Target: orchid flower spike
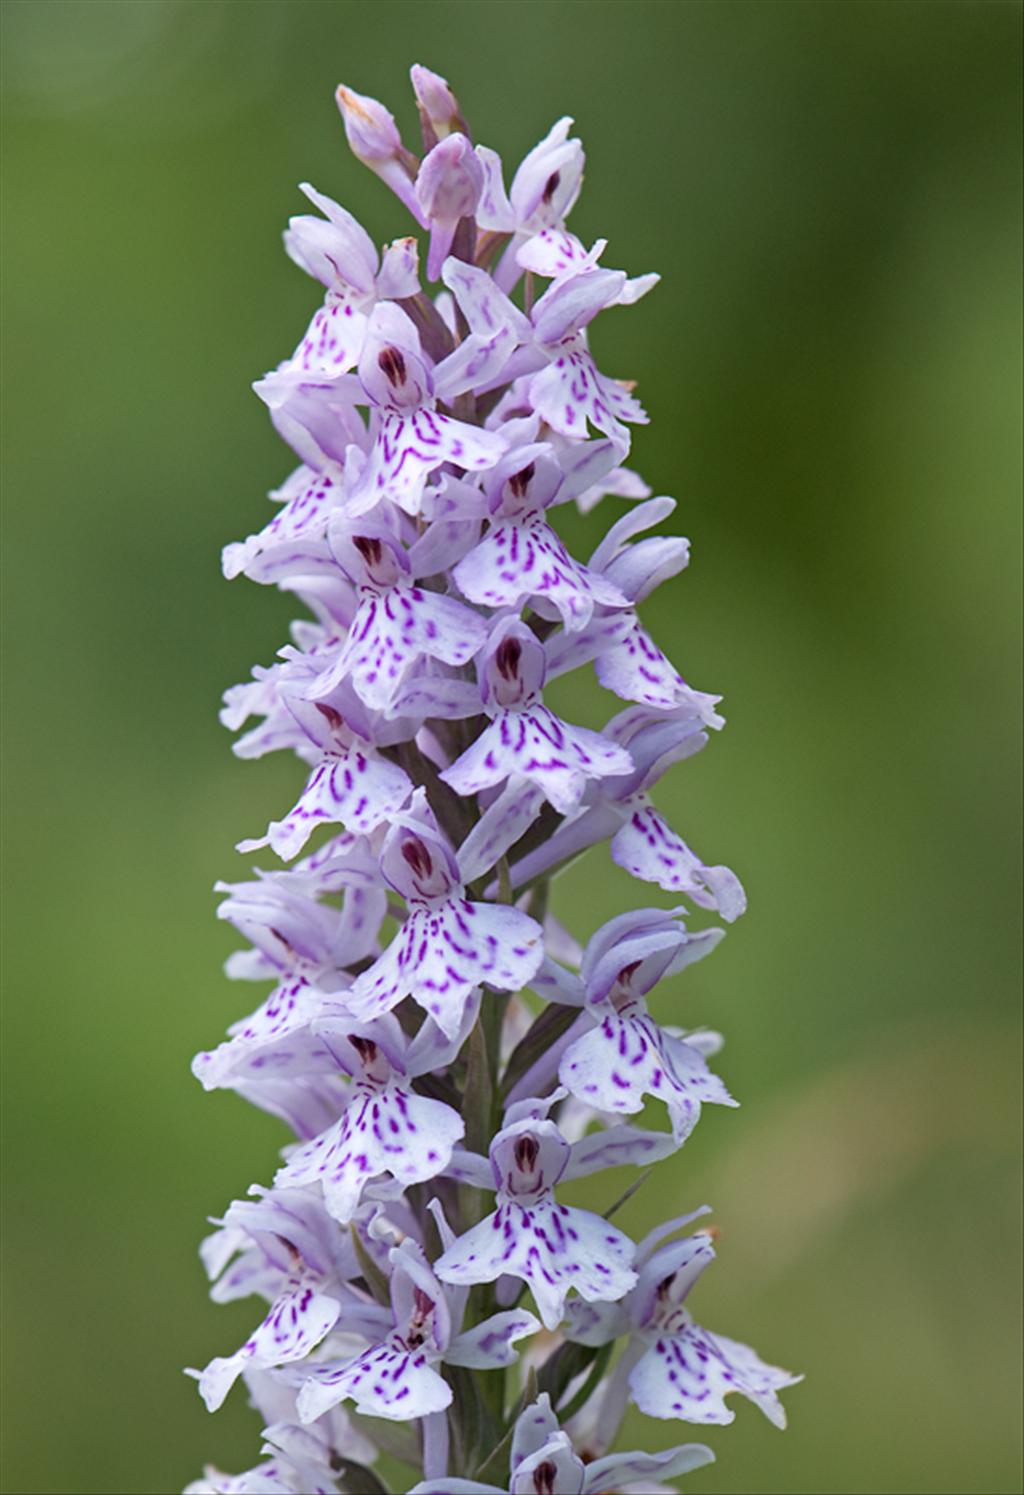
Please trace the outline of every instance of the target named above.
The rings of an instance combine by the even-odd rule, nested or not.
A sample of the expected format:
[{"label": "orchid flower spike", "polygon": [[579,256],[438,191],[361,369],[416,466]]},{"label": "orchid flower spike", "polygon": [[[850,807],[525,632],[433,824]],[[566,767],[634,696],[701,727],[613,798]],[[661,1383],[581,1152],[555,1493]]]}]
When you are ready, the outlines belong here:
[{"label": "orchid flower spike", "polygon": [[[712,1450],[692,1442],[650,1453],[613,1448],[628,1403],[654,1419],[727,1424],[732,1392],[784,1426],[781,1391],[799,1379],[693,1320],[689,1293],[716,1253],[701,1210],[637,1232],[627,1202],[649,1168],[694,1142],[703,1107],[738,1105],[710,1062],[722,1047],[688,968],[712,953],[747,906],[737,874],[690,847],[661,798],[660,779],[700,751],[724,725],[716,696],[693,687],[651,635],[647,599],[687,567],[690,542],[661,528],[675,511],[631,466],[632,435],[648,418],[631,385],[609,376],[590,345],[592,322],[647,295],[659,278],[609,267],[604,239],[585,244],[566,224],[583,184],[584,148],[563,116],[508,176],[496,151],[478,140],[448,79],[417,62],[410,71],[423,152],[410,150],[386,105],[343,84],[336,95],[349,147],[408,211],[408,231],[383,247],[341,204],[309,184],[283,235],[286,254],[314,282],[307,322],[254,386],[290,455],[272,492],[273,516],[222,550],[223,573],[277,589],[303,610],[274,659],[225,692],[222,717],[243,760],[283,752],[299,764],[292,787],[251,816],[237,851],[261,864],[219,888],[221,916],[242,942],[225,964],[229,978],[263,985],[249,1012],[192,1062],[203,1088],[231,1090],[284,1125],[286,1140],[199,1246],[215,1303],[256,1299],[247,1336],[190,1373],[211,1412],[242,1383],[264,1429],[252,1468],[232,1475],[208,1465],[186,1495],[331,1495],[388,1488],[374,1464],[384,1449],[415,1495],[642,1495],[711,1462]],[[572,932],[554,901],[557,873],[600,845],[589,866],[602,878],[605,856],[641,885],[643,895],[599,926]],[[576,556],[561,517],[580,524],[601,504],[615,512]],[[562,685],[585,671],[605,694],[601,710]],[[590,1209],[568,1192],[587,1177]]]}]

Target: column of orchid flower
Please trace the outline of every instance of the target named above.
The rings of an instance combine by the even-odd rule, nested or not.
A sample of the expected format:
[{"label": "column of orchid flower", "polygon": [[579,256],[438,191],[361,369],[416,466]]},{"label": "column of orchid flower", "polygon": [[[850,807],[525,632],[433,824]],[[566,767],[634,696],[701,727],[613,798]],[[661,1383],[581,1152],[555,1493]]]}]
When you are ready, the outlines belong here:
[{"label": "column of orchid flower", "polygon": [[[556,1185],[615,1166],[645,1164],[678,1150],[707,1102],[736,1104],[706,1062],[721,1040],[658,1025],[646,1006],[654,986],[714,949],[723,930],[688,931],[683,908],[642,907],[612,918],[581,949],[548,909],[549,880],[581,852],[607,839],[613,860],[640,880],[732,921],[745,905],[734,874],[703,862],[657,812],[649,791],[669,766],[699,750],[721,723],[714,698],[691,689],[642,627],[637,604],[687,563],[686,541],[646,534],[674,509],[623,466],[642,406],[593,362],[585,328],[601,309],[634,302],[657,281],[601,267],[603,240],[588,251],[563,225],[582,185],[583,151],[564,118],[523,161],[506,192],[499,156],[477,145],[445,80],[412,68],[426,154],[413,156],[383,106],[341,87],[337,94],[351,149],[395,192],[429,240],[423,289],[416,238],[398,239],[382,252],[344,208],[304,185],[317,213],[291,219],[284,245],[327,293],[293,356],[255,386],[301,464],[272,497],[281,505],[266,528],[224,551],[224,571],[292,592],[308,610],[274,663],[227,693],[223,719],[231,729],[259,719],[235,745],[243,758],[290,748],[310,770],[295,805],[240,851],[267,847],[288,865],[224,887],[220,912],[249,943],[227,963],[231,977],[274,983],[268,998],[193,1066],[205,1088],[229,1088],[284,1120],[296,1136],[271,1184],[230,1205],[201,1250],[217,1302],[255,1294],[271,1306],[242,1348],[195,1373],[207,1407],[217,1409],[240,1376],[265,1422],[265,1462],[239,1477],[208,1470],[190,1492],[384,1490],[371,1465],[380,1447],[422,1470],[416,1491],[598,1492],[680,1474],[713,1458],[697,1443],[657,1453],[608,1454],[629,1400],[652,1417],[707,1424],[732,1420],[723,1398],[736,1390],[783,1426],[777,1389],[797,1379],[693,1321],[683,1300],[715,1253],[706,1230],[682,1234],[704,1211],[677,1216],[636,1245],[608,1218],[558,1202]],[[593,662],[600,683],[625,703],[600,733],[562,720],[543,699],[548,681]],[[633,501],[584,564],[570,555],[551,522],[560,504],[588,511],[606,494]],[[651,1096],[666,1102],[667,1131],[630,1123]]]}]

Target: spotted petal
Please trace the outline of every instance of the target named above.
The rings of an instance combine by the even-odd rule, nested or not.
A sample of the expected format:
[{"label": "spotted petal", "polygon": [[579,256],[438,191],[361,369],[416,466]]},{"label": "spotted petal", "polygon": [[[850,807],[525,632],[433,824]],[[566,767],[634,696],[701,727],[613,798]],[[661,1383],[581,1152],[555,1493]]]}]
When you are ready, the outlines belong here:
[{"label": "spotted petal", "polygon": [[202,1478],[186,1485],[183,1495],[301,1495],[338,1495],[338,1486],[333,1478],[328,1464],[323,1459],[316,1463],[304,1460],[298,1464],[274,1449],[266,1449],[274,1455],[271,1459],[237,1475],[226,1474],[208,1465]]},{"label": "spotted petal", "polygon": [[563,1318],[566,1295],[573,1287],[586,1300],[615,1300],[624,1296],[637,1281],[630,1264],[636,1249],[631,1241],[607,1221],[586,1211],[560,1205],[548,1195],[526,1206],[510,1200],[447,1248],[434,1267],[438,1277],[459,1286],[496,1280],[502,1274],[520,1278],[529,1285],[545,1328],[555,1329]]},{"label": "spotted petal", "polygon": [[259,556],[275,547],[322,534],[330,512],[343,501],[342,475],[340,469],[331,464],[321,473],[303,465],[293,473],[282,487],[271,495],[283,505],[262,530],[243,541],[227,545],[223,550],[222,563],[225,576],[230,579],[247,570]]},{"label": "spotted petal", "polygon": [[557,811],[565,815],[578,806],[589,779],[613,776],[630,772],[633,762],[627,750],[590,730],[565,723],[541,703],[524,710],[502,710],[465,753],[440,776],[464,797],[503,782],[515,773],[537,785]]},{"label": "spotted petal", "polygon": [[348,677],[360,698],[371,709],[385,711],[393,705],[404,680],[415,661],[425,656],[452,665],[467,664],[484,644],[488,627],[481,617],[453,599],[415,587],[398,585],[378,593],[368,590],[361,599],[346,640],[331,669],[322,674],[314,688],[316,698],[325,699]]},{"label": "spotted petal", "polygon": [[232,1084],[234,1076],[250,1057],[292,1035],[306,1029],[314,1017],[321,1015],[330,1004],[330,1000],[304,976],[300,975],[281,982],[255,1012],[232,1027],[232,1037],[213,1050],[200,1052],[193,1061],[193,1072],[207,1090]]},{"label": "spotted petal", "polygon": [[556,607],[566,628],[573,633],[587,626],[596,604],[613,607],[628,607],[628,600],[616,585],[573,559],[560,538],[538,513],[520,521],[509,520],[497,524],[479,545],[460,561],[453,574],[462,592],[470,601],[488,606],[519,608],[527,598],[541,598]]},{"label": "spotted petal", "polygon": [[283,405],[293,391],[301,385],[328,385],[355,367],[358,362],[368,323],[366,308],[373,300],[348,287],[328,290],[324,303],[317,311],[292,356],[256,383],[256,391],[272,409]]},{"label": "spotted petal", "polygon": [[408,995],[413,998],[449,1037],[458,1030],[466,1004],[475,987],[485,983],[503,991],[514,991],[529,983],[543,956],[542,928],[524,913],[505,905],[476,903],[455,899],[425,907],[414,908],[390,946],[371,968],[359,976],[347,996],[348,1006],[355,1016],[369,1020],[391,1010]]},{"label": "spotted petal", "polygon": [[493,466],[506,448],[502,437],[422,406],[407,412],[385,410],[374,414],[374,443],[349,501],[349,513],[362,514],[386,498],[414,516],[419,513],[427,477],[445,462],[467,471],[483,471]]},{"label": "spotted petal", "polygon": [[277,1366],[302,1359],[321,1341],[334,1325],[339,1315],[340,1305],[335,1299],[316,1292],[308,1285],[294,1280],[272,1306],[267,1316],[238,1352],[229,1357],[218,1357],[211,1361],[199,1377],[199,1390],[209,1411],[213,1411],[220,1407],[235,1381],[244,1369]]},{"label": "spotted petal", "polygon": [[458,862],[461,875],[465,882],[471,882],[495,866],[499,858],[517,842],[537,817],[545,798],[538,788],[517,775],[512,775],[499,795],[486,809],[458,850]]},{"label": "spotted petal", "polygon": [[333,1127],[297,1150],[275,1176],[275,1186],[293,1187],[322,1181],[326,1206],[333,1217],[346,1225],[354,1215],[367,1182],[388,1174],[404,1187],[438,1175],[448,1164],[455,1144],[466,1132],[462,1118],[446,1104],[422,1097],[393,1082],[384,1087],[356,1081],[347,1108]]},{"label": "spotted petal", "polygon": [[265,836],[240,843],[237,849],[246,853],[268,844],[284,860],[290,860],[300,851],[316,827],[322,824],[337,824],[353,834],[366,835],[391,818],[405,803],[412,791],[412,784],[402,769],[378,756],[367,746],[353,745],[345,751],[327,753],[314,770],[294,807],[282,820],[271,822]]},{"label": "spotted petal", "polygon": [[736,1392],[748,1398],[780,1429],[786,1426],[785,1412],[776,1390],[803,1379],[764,1362],[748,1347],[707,1331],[690,1321],[676,1332],[660,1335],[631,1371],[628,1381],[633,1400],[648,1415],[664,1419],[677,1418],[696,1423],[725,1424],[734,1421],[735,1413],[725,1405],[725,1397]]},{"label": "spotted petal", "polygon": [[517,1309],[495,1314],[456,1337],[448,1347],[445,1356],[446,1362],[476,1369],[500,1368],[514,1364],[518,1356],[512,1345],[519,1339],[537,1332],[542,1327],[534,1315],[524,1310]]},{"label": "spotted petal", "polygon": [[690,697],[689,687],[664,653],[655,645],[634,615],[625,615],[632,618],[632,626],[617,629],[604,650],[597,655],[594,665],[601,684],[621,698],[663,710],[670,710]]},{"label": "spotted petal", "polygon": [[545,228],[518,248],[516,258],[520,267],[549,279],[555,280],[590,269],[597,263],[606,241],[600,241],[589,252],[576,236],[564,229]]},{"label": "spotted petal", "polygon": [[569,339],[554,361],[532,376],[529,386],[529,398],[533,407],[555,431],[567,437],[586,437],[588,422],[606,435],[628,444],[628,432],[623,422],[647,423],[647,416],[639,402],[618,383],[598,371],[582,339],[578,337]]},{"label": "spotted petal", "polygon": [[311,1423],[344,1399],[354,1400],[358,1413],[402,1422],[444,1410],[452,1401],[452,1389],[432,1366],[424,1349],[409,1350],[397,1334],[348,1362],[318,1366],[303,1385],[297,1399],[297,1409],[302,1423]]},{"label": "spotted petal", "polygon": [[499,375],[518,345],[529,340],[532,331],[529,320],[503,293],[486,272],[453,257],[444,264],[442,278],[455,297],[471,331],[453,352],[435,369],[435,388],[439,396],[449,403],[460,393],[493,380]]},{"label": "spotted petal", "polygon": [[720,1080],[711,1073],[699,1051],[663,1031],[646,1013],[629,1016],[607,1012],[598,1026],[572,1044],[562,1058],[558,1078],[575,1097],[600,1111],[629,1115],[642,1110],[647,1094],[667,1102],[677,1143],[683,1141],[698,1121],[701,1102],[711,1101],[732,1106],[736,1104]]},{"label": "spotted petal", "polygon": [[733,872],[725,866],[708,867],[690,849],[660,815],[645,795],[639,795],[622,806],[630,815],[613,839],[610,850],[614,861],[638,879],[655,883],[667,891],[686,893],[699,906],[717,910],[727,922],[732,922],[745,911],[746,899],[742,886]]}]

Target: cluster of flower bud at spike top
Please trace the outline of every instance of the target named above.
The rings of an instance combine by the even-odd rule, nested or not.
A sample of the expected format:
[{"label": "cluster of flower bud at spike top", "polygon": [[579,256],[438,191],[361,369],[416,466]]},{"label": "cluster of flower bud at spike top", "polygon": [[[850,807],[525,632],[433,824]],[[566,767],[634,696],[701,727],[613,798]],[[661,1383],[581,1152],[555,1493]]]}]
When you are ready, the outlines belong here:
[{"label": "cluster of flower bud at spike top", "polygon": [[[705,1103],[737,1104],[708,1063],[722,1043],[714,1032],[660,1026],[647,1005],[656,986],[715,948],[723,928],[691,928],[691,904],[729,923],[744,911],[744,891],[728,867],[707,864],[655,807],[652,786],[723,724],[714,697],[691,688],[646,631],[638,609],[650,591],[687,565],[687,541],[649,533],[674,510],[629,468],[630,427],[647,419],[631,388],[596,367],[586,329],[600,310],[637,301],[658,279],[609,269],[564,226],[582,184],[583,149],[562,118],[508,179],[496,152],[475,144],[446,80],[420,66],[411,69],[425,153],[413,154],[382,104],[341,87],[337,96],[351,149],[397,196],[428,239],[401,238],[381,250],[346,209],[306,184],[312,211],[290,219],[284,246],[326,292],[295,352],[255,386],[300,464],[271,497],[280,505],[266,527],[224,550],[224,570],[293,593],[308,611],[275,661],[226,693],[223,717],[243,758],[287,748],[308,770],[299,797],[240,851],[267,847],[282,863],[222,889],[221,913],[249,943],[227,961],[229,976],[273,984],[268,997],[193,1065],[204,1088],[229,1088],[284,1121],[294,1136],[273,1179],[228,1206],[200,1251],[218,1302],[255,1295],[270,1306],[241,1347],[192,1373],[212,1411],[241,1379],[265,1424],[264,1462],[237,1476],[208,1468],[192,1495],[386,1490],[372,1464],[382,1451],[415,1467],[418,1493],[505,1491],[539,1495],[655,1490],[714,1457],[705,1445],[685,1442],[656,1453],[610,1451],[629,1402],[653,1418],[705,1425],[731,1422],[734,1392],[784,1426],[779,1390],[798,1379],[691,1318],[689,1292],[716,1254],[700,1210],[671,1219],[637,1243],[610,1220],[558,1197],[570,1179],[662,1160],[686,1143]],[[645,905],[610,919],[581,947],[548,907],[551,879],[585,849],[597,849],[645,885]],[[544,698],[548,681],[589,666],[616,701],[601,731],[563,720]],[[626,502],[586,562],[570,555],[554,524],[560,505],[588,512],[607,496]],[[634,1120],[655,1099],[655,1126]]]}]

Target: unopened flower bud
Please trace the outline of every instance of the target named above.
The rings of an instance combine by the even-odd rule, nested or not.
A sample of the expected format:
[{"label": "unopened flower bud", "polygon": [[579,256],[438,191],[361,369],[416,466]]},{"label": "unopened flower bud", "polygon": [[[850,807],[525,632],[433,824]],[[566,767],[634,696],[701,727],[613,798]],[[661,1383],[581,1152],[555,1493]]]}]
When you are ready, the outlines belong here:
[{"label": "unopened flower bud", "polygon": [[458,101],[445,78],[416,63],[410,70],[410,74],[419,110],[425,149],[431,150],[435,144],[456,132],[466,135],[470,133]]},{"label": "unopened flower bud", "polygon": [[399,132],[392,115],[382,104],[368,96],[361,95],[343,85],[339,85],[336,91],[336,101],[341,112],[348,142],[357,158],[376,169],[375,163],[389,160],[400,154],[403,148]]},{"label": "unopened flower bud", "polygon": [[443,261],[450,251],[456,228],[461,219],[473,217],[479,203],[484,181],[483,169],[466,135],[457,133],[450,135],[433,148],[423,162],[415,183],[416,200],[431,226],[431,240],[428,261],[428,277],[438,279]]},{"label": "unopened flower bud", "polygon": [[395,120],[389,111],[375,99],[355,92],[344,85],[338,85],[335,96],[342,117],[349,145],[354,155],[388,185],[420,223],[423,219],[411,189],[418,167],[417,158],[403,146]]}]

